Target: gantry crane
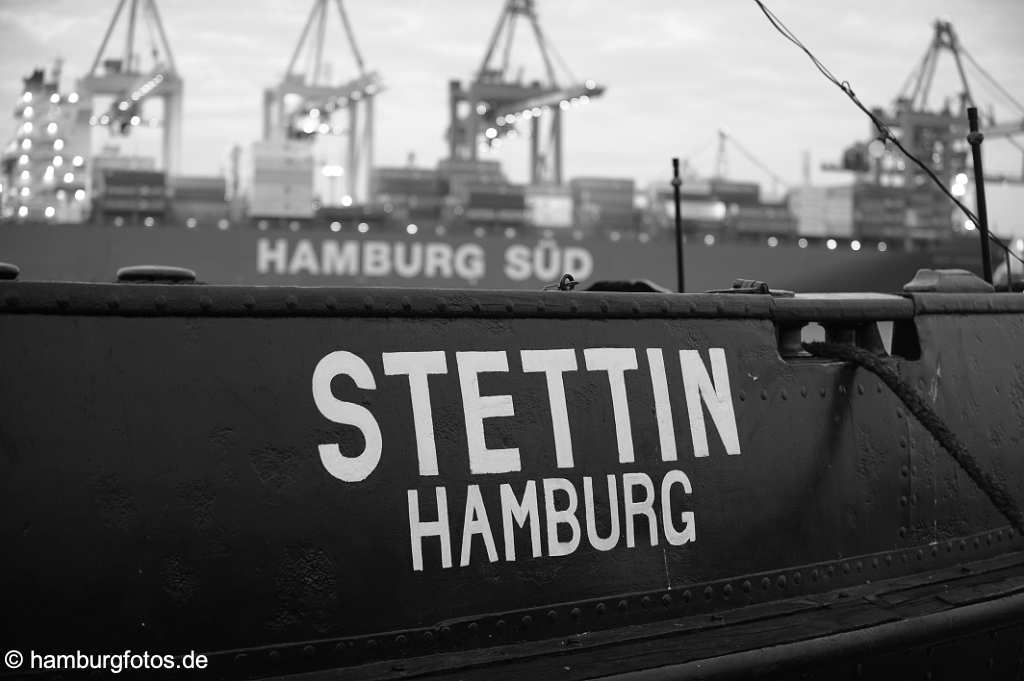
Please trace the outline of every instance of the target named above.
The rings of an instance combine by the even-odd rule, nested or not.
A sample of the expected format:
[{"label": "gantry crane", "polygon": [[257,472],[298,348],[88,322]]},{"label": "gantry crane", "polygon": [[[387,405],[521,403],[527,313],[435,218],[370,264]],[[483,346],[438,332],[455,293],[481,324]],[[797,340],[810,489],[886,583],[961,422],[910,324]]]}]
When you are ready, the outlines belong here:
[{"label": "gantry crane", "polygon": [[[480,149],[491,149],[500,145],[502,139],[518,135],[519,123],[527,122],[530,127],[530,184],[550,183],[558,185],[562,183],[562,113],[568,109],[603,94],[604,88],[592,80],[577,82],[562,64],[571,81],[560,84],[552,59],[559,57],[546,39],[540,25],[533,0],[506,0],[480,66],[473,80],[465,87],[457,80],[449,81],[450,123],[448,132],[449,154],[452,159],[477,159]],[[514,79],[510,76],[510,59],[518,20],[525,20],[535,39],[544,65],[545,79],[523,83],[521,73]],[[542,119],[547,122],[546,136],[542,131]]]},{"label": "gantry crane", "polygon": [[[342,0],[334,0],[358,73],[355,78],[339,84],[332,83],[324,57],[331,0],[315,0],[291,58],[284,78],[276,87],[265,89],[263,104],[263,138],[268,141],[288,139],[313,139],[322,135],[334,135],[347,137],[344,170],[350,201],[366,202],[374,149],[374,98],[382,89],[380,76],[374,71],[367,71]],[[334,119],[342,111],[348,111],[347,127],[339,126]],[[300,65],[300,57],[305,57],[305,64]]]},{"label": "gantry crane", "polygon": [[[966,108],[979,105],[967,77],[967,67],[972,67],[979,77],[977,82],[985,86],[1011,108],[1018,119],[1000,123],[990,111],[981,113],[985,119],[982,129],[986,139],[1003,138],[1023,152],[1024,147],[1012,138],[1016,135],[1024,135],[1024,106],[988,74],[962,45],[951,23],[937,20],[934,24],[933,36],[921,60],[905,81],[892,110],[874,109],[873,113],[900,138],[901,142],[918,158],[926,161],[947,186],[959,185],[962,193],[964,183],[955,183],[953,179],[966,172],[970,155],[966,140],[967,128]],[[856,143],[844,152],[841,166],[825,166],[825,170],[852,170],[877,183],[895,186],[916,187],[925,184],[924,172],[896,151],[888,151],[880,140]],[[954,102],[946,100],[940,108],[930,107],[929,100],[939,59],[944,52],[950,53],[955,63],[961,89]],[[999,177],[993,179],[1019,181],[1023,179]],[[872,127],[871,137],[878,137]]]},{"label": "gantry crane", "polygon": [[[168,172],[174,174],[180,172],[183,82],[177,71],[171,50],[155,0],[119,0],[116,8],[88,73],[77,81],[77,93],[92,108],[98,96],[114,96],[113,102],[108,110],[98,112],[94,110],[89,123],[108,127],[115,134],[129,134],[132,128],[143,123],[142,108],[144,100],[158,97],[163,100],[163,165]],[[137,29],[141,23],[149,28],[151,64],[144,68],[142,56],[137,53]],[[123,50],[116,56],[108,55],[107,50],[112,36],[123,17],[125,25]]]}]

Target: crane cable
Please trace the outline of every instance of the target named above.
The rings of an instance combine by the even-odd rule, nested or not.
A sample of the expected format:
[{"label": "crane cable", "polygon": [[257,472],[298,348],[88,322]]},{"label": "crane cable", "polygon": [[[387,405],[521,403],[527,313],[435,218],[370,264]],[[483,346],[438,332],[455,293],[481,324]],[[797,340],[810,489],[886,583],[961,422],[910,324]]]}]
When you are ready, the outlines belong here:
[{"label": "crane cable", "polygon": [[[884,123],[859,100],[848,81],[840,81],[792,32],[781,20],[768,9],[762,0],[753,0],[774,28],[788,40],[804,52],[819,71],[831,82],[846,94],[851,100],[871,121],[884,141],[892,144],[929,176],[935,184],[967,217],[980,230],[980,221],[970,209],[954,196],[937,175],[925,164],[903,146],[899,139],[894,136],[888,126]],[[1006,255],[1024,264],[1024,259],[1019,256],[1010,248],[989,232],[988,239],[1003,249]],[[1010,274],[1008,270],[1007,279],[1009,286]]]},{"label": "crane cable", "polygon": [[1015,500],[996,478],[982,469],[978,462],[939,416],[927,403],[922,396],[901,378],[893,360],[852,345],[834,343],[812,342],[803,344],[804,349],[815,356],[851,362],[878,376],[902,402],[916,419],[950,455],[980,490],[987,496],[994,506],[1011,524],[1018,532],[1024,535],[1024,515]]}]

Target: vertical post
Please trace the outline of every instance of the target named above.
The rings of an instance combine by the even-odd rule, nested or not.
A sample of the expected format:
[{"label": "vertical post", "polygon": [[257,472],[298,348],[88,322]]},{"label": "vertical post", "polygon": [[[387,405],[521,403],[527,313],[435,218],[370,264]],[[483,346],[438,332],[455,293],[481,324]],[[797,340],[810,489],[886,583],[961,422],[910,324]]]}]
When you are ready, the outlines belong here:
[{"label": "vertical post", "polygon": [[993,282],[988,223],[987,218],[987,207],[984,188],[984,176],[981,151],[981,146],[984,136],[979,130],[978,112],[976,107],[967,108],[969,129],[967,140],[972,149],[973,169],[976,188],[976,195],[979,221],[978,228],[981,242],[982,267],[984,280],[990,284]]},{"label": "vertical post", "polygon": [[680,293],[684,292],[685,288],[684,263],[683,250],[683,237],[681,217],[681,200],[680,191],[681,181],[679,171],[679,157],[672,158],[673,177],[672,182],[674,198],[674,211],[676,250],[677,272],[677,288]]},{"label": "vertical post", "polygon": [[358,184],[360,180],[358,167],[359,159],[359,115],[358,108],[360,100],[350,101],[348,108],[349,114],[349,132],[345,173],[347,180],[347,194],[353,202],[357,201],[359,188]]}]

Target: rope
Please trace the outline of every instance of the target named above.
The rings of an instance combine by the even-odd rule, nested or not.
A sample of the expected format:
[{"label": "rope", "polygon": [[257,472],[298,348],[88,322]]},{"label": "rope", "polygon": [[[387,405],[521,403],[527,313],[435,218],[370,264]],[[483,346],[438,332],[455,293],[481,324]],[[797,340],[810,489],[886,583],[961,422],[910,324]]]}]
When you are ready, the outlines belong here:
[{"label": "rope", "polygon": [[813,342],[802,345],[808,352],[816,356],[852,362],[878,376],[901,400],[918,421],[953,458],[982,492],[987,496],[995,507],[1019,533],[1024,534],[1024,515],[1014,499],[993,476],[981,469],[977,461],[938,415],[925,401],[920,394],[904,381],[898,374],[895,361],[855,346],[832,343]]}]

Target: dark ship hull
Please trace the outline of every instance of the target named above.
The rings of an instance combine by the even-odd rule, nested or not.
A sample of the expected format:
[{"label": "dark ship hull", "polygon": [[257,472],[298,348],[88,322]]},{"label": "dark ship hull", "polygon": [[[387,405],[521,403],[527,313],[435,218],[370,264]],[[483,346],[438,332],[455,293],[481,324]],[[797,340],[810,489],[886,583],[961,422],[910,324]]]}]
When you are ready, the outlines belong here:
[{"label": "dark ship hull", "polygon": [[929,678],[1019,675],[1024,604],[1024,542],[880,379],[849,363],[797,355],[779,344],[784,331],[814,322],[850,344],[871,337],[878,321],[893,321],[892,362],[987,470],[1017,498],[1023,486],[1024,296],[969,292],[781,298],[766,295],[487,291],[6,282],[0,284],[0,356],[9,358],[0,387],[0,461],[7,488],[0,506],[0,540],[6,548],[4,642],[17,650],[129,650],[210,655],[210,678],[495,678],[856,678],[909,670]]}]

